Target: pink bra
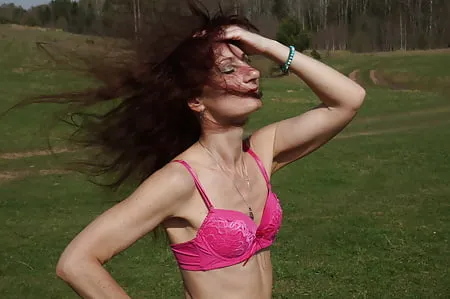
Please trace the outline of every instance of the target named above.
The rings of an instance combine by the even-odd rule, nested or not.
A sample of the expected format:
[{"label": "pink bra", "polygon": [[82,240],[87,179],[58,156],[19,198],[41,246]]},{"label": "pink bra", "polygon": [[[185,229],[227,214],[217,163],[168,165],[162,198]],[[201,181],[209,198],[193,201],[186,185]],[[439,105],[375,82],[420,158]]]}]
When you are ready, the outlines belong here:
[{"label": "pink bra", "polygon": [[194,239],[183,243],[175,244],[170,245],[180,268],[184,270],[197,271],[204,271],[216,269],[238,264],[251,258],[254,254],[263,249],[268,247],[273,243],[281,225],[282,215],[282,210],[277,197],[272,191],[269,178],[262,163],[256,154],[250,149],[247,150],[254,158],[266,181],[268,189],[268,193],[259,226],[247,215],[239,211],[214,208],[201,185],[197,176],[193,169],[184,160],[176,160],[172,161],[183,164],[193,177],[196,186],[208,209],[208,213],[206,217],[198,230]]}]

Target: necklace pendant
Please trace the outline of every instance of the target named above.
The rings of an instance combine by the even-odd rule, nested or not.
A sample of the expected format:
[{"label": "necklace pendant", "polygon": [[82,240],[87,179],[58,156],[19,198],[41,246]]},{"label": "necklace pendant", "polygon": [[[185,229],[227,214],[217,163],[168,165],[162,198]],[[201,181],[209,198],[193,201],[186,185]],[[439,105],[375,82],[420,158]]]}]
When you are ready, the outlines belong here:
[{"label": "necklace pendant", "polygon": [[249,208],[249,216],[253,221],[254,219],[254,215],[252,210],[249,206],[248,210]]}]

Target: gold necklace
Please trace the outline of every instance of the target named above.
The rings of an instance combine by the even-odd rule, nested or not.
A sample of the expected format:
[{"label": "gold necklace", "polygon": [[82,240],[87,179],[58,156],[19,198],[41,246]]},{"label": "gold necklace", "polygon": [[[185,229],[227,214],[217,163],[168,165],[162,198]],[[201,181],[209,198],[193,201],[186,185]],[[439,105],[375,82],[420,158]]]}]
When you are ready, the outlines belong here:
[{"label": "gold necklace", "polygon": [[[234,187],[239,194],[246,205],[247,205],[248,209],[248,215],[253,221],[254,219],[254,215],[253,211],[251,207],[245,199],[243,195],[237,187],[233,179],[232,179],[227,175],[226,174],[226,172],[212,153],[199,139],[199,144],[203,147],[212,158],[219,167],[223,173],[230,179]],[[246,180],[249,192],[250,192],[250,183],[246,166],[243,159],[243,155],[241,156],[243,168],[243,172],[245,176],[244,180]]]}]

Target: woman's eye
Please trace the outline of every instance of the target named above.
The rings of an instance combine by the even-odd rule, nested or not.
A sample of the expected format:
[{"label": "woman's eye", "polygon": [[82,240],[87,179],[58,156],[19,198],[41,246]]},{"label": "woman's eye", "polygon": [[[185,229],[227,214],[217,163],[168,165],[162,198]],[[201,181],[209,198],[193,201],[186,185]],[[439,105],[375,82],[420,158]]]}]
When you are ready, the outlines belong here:
[{"label": "woman's eye", "polygon": [[233,73],[235,70],[233,67],[227,67],[222,69],[222,73],[229,74]]}]

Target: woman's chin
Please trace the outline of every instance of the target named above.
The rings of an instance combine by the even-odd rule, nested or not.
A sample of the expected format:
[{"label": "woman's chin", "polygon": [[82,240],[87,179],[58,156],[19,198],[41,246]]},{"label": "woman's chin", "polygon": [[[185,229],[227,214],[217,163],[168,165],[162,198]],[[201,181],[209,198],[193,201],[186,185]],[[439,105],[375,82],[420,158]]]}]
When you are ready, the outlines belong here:
[{"label": "woman's chin", "polygon": [[261,108],[263,104],[261,99],[253,98],[249,98],[251,99],[247,99],[247,104],[245,108],[246,112],[245,114],[248,115],[253,114],[251,113],[255,112]]},{"label": "woman's chin", "polygon": [[257,110],[262,107],[263,103],[262,98],[252,98],[250,99],[254,104],[254,106],[256,107],[256,111]]}]

